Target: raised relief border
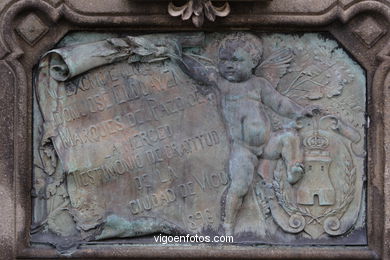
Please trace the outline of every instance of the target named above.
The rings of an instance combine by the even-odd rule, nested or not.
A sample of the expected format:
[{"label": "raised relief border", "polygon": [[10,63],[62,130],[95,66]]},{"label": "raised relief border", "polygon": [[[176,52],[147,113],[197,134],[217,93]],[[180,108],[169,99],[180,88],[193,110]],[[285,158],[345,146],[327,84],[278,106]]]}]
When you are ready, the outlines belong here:
[{"label": "raised relief border", "polygon": [[[219,60],[224,45],[228,56],[236,53],[236,49],[243,49],[236,62],[246,62],[245,54],[254,51],[240,40],[226,39],[231,34],[187,34],[164,36],[169,39],[166,45],[156,45],[152,36],[127,37],[122,33],[100,38],[99,55],[92,53],[96,45],[84,41],[72,46],[65,57],[62,47],[68,42],[59,43],[58,50],[45,56],[33,78],[30,73],[40,57],[69,30],[93,25],[105,29],[118,24],[114,14],[83,14],[66,1],[22,1],[6,5],[2,22],[2,54],[5,69],[15,75],[15,95],[2,97],[6,103],[13,104],[14,139],[12,155],[5,156],[12,165],[2,164],[6,171],[15,173],[12,179],[16,189],[15,230],[18,245],[16,249],[18,257],[56,256],[59,251],[26,246],[29,227],[33,225],[31,242],[46,243],[38,237],[41,232],[51,232],[50,240],[60,252],[72,251],[74,256],[94,256],[84,245],[73,253],[74,245],[62,243],[58,238],[79,236],[75,244],[113,238],[130,238],[145,234],[161,233],[172,234],[211,232],[230,234],[262,243],[267,234],[284,234],[273,237],[273,242],[284,244],[314,240],[320,245],[323,238],[340,239],[339,245],[350,245],[352,240],[341,239],[345,233],[349,237],[361,228],[354,247],[317,248],[305,256],[370,257],[389,255],[383,238],[387,237],[386,206],[386,146],[382,149],[386,134],[385,109],[379,104],[386,104],[389,63],[388,32],[389,6],[379,1],[333,2],[318,14],[282,16],[283,8],[273,1],[259,12],[244,19],[238,10],[214,23],[215,28],[248,26],[253,30],[242,35],[255,35],[262,43],[255,43],[256,48],[264,47],[260,61],[246,64],[251,76],[265,80],[256,92],[256,83],[246,84],[251,79],[237,79],[230,71],[224,72]],[[362,68],[342,51],[334,40],[311,33],[300,36],[258,34],[255,29],[261,25],[266,31],[269,24],[290,25],[298,30],[304,25],[314,30],[329,31],[356,60]],[[300,253],[294,249],[275,246],[275,252],[267,252],[261,248],[247,248],[245,253],[233,250],[234,245],[226,245],[222,251],[216,248],[208,249],[222,256],[290,256]],[[133,25],[148,27],[157,19],[146,15],[141,18],[130,15],[120,18],[120,25],[130,31]],[[158,255],[174,256],[176,251],[164,252],[155,247],[149,252],[136,247],[119,249],[119,255]],[[250,114],[248,123],[232,118],[250,110],[244,100],[264,107],[263,118]],[[197,115],[208,123],[197,129],[194,125],[178,124],[178,117],[187,118]],[[298,46],[304,37],[318,37],[319,48],[307,50]],[[174,18],[161,14],[158,18],[161,31],[176,23]],[[92,59],[80,60],[82,64],[69,64],[65,60],[89,52]],[[233,180],[235,161],[241,162],[236,176],[251,183],[243,185]],[[206,254],[204,250],[195,247],[186,249],[189,254]],[[23,26],[29,18],[36,26],[31,30]],[[99,255],[110,257],[111,252],[99,247]],[[126,192],[117,196],[109,195],[119,187]],[[287,145],[288,150],[278,150],[278,141]],[[195,62],[201,69],[193,73],[191,62]],[[53,24],[60,20],[65,21],[53,32]],[[270,132],[261,124],[262,120],[269,121]],[[255,235],[241,236],[252,228]],[[142,229],[117,229],[134,225]],[[35,164],[34,179],[29,161]],[[30,197],[32,187],[34,196],[32,209]],[[32,158],[31,148],[40,156]],[[36,82],[34,98],[31,82]],[[30,119],[34,102],[34,122]],[[291,102],[293,109],[281,106]],[[272,94],[265,94],[268,83]],[[242,96],[241,88],[251,92]],[[235,135],[235,128],[241,128],[239,135]],[[287,122],[279,113],[291,118]],[[305,67],[305,62],[318,65]],[[28,136],[33,128],[33,140]],[[244,225],[256,222],[256,227]],[[86,48],[73,53],[80,46]],[[175,215],[179,208],[182,216]]]},{"label": "raised relief border", "polygon": [[[52,50],[40,62],[35,89],[40,115],[35,113],[34,118],[43,118],[33,127],[41,130],[34,145],[41,155],[35,161],[34,190],[39,194],[34,209],[40,217],[35,218],[32,241],[45,241],[66,250],[61,239],[73,240],[74,244],[110,238],[128,238],[160,232],[166,234],[211,233],[234,235],[237,244],[240,239],[278,243],[360,244],[364,244],[364,174],[365,79],[363,70],[329,39],[321,39],[319,34],[306,34],[300,37],[285,34],[255,35],[248,32],[236,32],[228,34],[156,34],[133,37],[114,38]],[[186,212],[206,212],[211,222],[195,223]],[[277,226],[284,232],[297,235],[281,240]],[[350,239],[339,242],[341,234]],[[211,191],[203,193],[207,182]],[[49,176],[56,182],[46,181]],[[120,189],[120,194],[110,193]]]}]

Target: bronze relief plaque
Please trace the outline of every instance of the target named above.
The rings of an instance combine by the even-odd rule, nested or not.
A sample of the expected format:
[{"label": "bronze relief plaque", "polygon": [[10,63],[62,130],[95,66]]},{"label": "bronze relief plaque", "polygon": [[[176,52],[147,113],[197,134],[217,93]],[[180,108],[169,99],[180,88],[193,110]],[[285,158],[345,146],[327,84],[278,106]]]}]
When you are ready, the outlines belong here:
[{"label": "bronze relief plaque", "polygon": [[63,250],[94,242],[154,243],[153,235],[232,235],[235,243],[353,245],[367,245],[365,226],[365,175],[366,79],[364,70],[331,38],[320,33],[290,34],[268,34],[252,32],[231,32],[227,33],[182,33],[138,35],[82,33],[69,34],[52,50],[43,57],[35,73],[34,130],[34,206],[32,243],[50,243]]}]

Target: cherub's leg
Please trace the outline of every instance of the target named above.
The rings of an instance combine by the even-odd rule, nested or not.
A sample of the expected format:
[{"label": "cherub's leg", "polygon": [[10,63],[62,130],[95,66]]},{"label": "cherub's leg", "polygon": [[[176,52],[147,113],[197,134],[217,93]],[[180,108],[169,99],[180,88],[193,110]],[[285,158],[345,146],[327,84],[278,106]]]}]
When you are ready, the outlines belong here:
[{"label": "cherub's leg", "polygon": [[245,148],[237,144],[233,144],[229,162],[229,173],[231,181],[227,191],[225,206],[224,211],[224,221],[223,225],[227,235],[232,235],[233,233],[237,214],[242,204],[244,198],[247,193],[252,182],[255,168],[255,166],[257,163],[257,157]]},{"label": "cherub's leg", "polygon": [[261,191],[263,199],[266,199],[269,203],[269,199],[273,197],[273,192],[272,185],[274,178],[274,174],[278,161],[279,160],[268,160],[263,158],[259,160],[257,171],[261,179]]},{"label": "cherub's leg", "polygon": [[287,180],[290,184],[294,184],[299,181],[302,177],[304,173],[303,162],[303,150],[300,138],[298,134],[295,130],[291,129],[284,130],[272,133],[272,135],[264,150],[263,157],[266,159],[275,160],[281,157],[284,161],[287,167]]},{"label": "cherub's leg", "polygon": [[265,183],[272,183],[273,179],[273,174],[276,167],[277,161],[278,160],[273,160],[261,159],[260,158],[258,167],[257,172],[261,178]]}]

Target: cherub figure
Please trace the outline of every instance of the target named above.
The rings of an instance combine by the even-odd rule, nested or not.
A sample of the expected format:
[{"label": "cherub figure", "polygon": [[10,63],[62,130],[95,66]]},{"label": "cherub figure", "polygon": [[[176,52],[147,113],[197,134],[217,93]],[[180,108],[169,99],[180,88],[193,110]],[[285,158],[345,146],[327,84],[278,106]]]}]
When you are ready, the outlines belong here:
[{"label": "cherub figure", "polygon": [[[295,129],[291,128],[275,132],[272,131],[270,119],[265,110],[265,105],[282,116],[294,119],[305,116],[310,116],[311,112],[277,91],[266,78],[253,75],[262,58],[262,41],[257,37],[248,33],[235,33],[227,36],[220,43],[217,68],[208,67],[198,61],[191,56],[181,52],[181,47],[176,43],[176,51],[169,56],[176,61],[181,69],[192,78],[202,83],[210,90],[215,89],[219,94],[219,104],[223,118],[231,143],[229,165],[230,186],[228,187],[223,215],[224,217],[223,224],[226,234],[233,234],[237,214],[250,187],[255,173],[259,166],[259,161],[263,159],[272,160],[283,159],[287,168],[287,178],[290,184],[296,183],[304,175],[303,160],[303,152],[300,138]],[[270,78],[271,82],[273,77],[280,77],[280,75],[275,75]],[[277,74],[271,70],[269,75]],[[263,66],[268,62],[262,61]],[[286,64],[282,64],[286,70]],[[267,171],[273,172],[272,168]]]}]

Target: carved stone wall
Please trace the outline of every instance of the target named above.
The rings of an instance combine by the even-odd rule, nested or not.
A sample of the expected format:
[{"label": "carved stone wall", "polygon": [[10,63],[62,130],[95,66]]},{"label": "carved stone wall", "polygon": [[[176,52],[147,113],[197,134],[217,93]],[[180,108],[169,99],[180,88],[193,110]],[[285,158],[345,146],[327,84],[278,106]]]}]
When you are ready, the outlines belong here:
[{"label": "carved stone wall", "polygon": [[[367,113],[367,127],[361,134],[367,138],[354,148],[357,138],[338,121],[334,130],[349,137],[348,149],[362,156],[360,149],[366,147],[366,165],[361,160],[358,169],[354,171],[354,162],[344,166],[352,181],[357,175],[363,183],[359,184],[366,187],[362,201],[366,201],[366,213],[361,219],[361,226],[366,225],[367,246],[364,240],[354,247],[337,246],[333,247],[287,247],[274,246],[274,251],[265,248],[228,245],[221,247],[202,247],[198,245],[182,248],[165,248],[152,246],[146,251],[141,244],[130,247],[101,246],[92,250],[85,245],[74,253],[72,257],[152,256],[171,257],[183,255],[197,257],[209,255],[236,257],[283,257],[328,258],[332,257],[377,258],[387,259],[389,255],[390,214],[389,193],[390,188],[388,158],[388,105],[390,81],[390,47],[389,43],[390,3],[386,1],[290,1],[284,0],[262,1],[229,1],[231,12],[227,17],[217,17],[214,23],[205,19],[203,28],[195,29],[192,22],[168,16],[168,1],[132,1],[116,0],[107,5],[107,1],[4,1],[0,3],[1,13],[0,54],[1,90],[1,158],[0,199],[1,215],[1,252],[5,259],[20,257],[29,258],[56,257],[61,253],[54,249],[31,246],[31,225],[44,217],[31,209],[38,207],[32,195],[40,197],[35,187],[41,185],[38,179],[33,179],[33,165],[36,161],[37,146],[32,146],[41,132],[33,125],[39,125],[39,113],[33,90],[33,84],[42,68],[37,66],[46,52],[61,45],[55,46],[69,31],[98,31],[102,33],[112,32],[103,39],[126,35],[143,35],[148,33],[201,31],[206,32],[251,31],[266,35],[264,39],[275,37],[272,42],[277,42],[277,35],[268,33],[308,33],[325,32],[338,42],[361,67],[364,73],[353,71],[350,75],[365,74],[366,107],[357,108],[360,113]],[[349,72],[343,72],[346,77],[328,87],[320,88],[309,93],[306,100],[331,99],[345,92],[345,85],[350,84]],[[335,141],[335,137],[330,137],[317,125],[317,134],[303,130],[302,135],[308,146],[326,145],[327,140]],[[306,154],[305,166],[314,161],[319,164],[306,169],[307,174],[318,168],[326,170],[329,156],[325,153],[318,154]],[[306,187],[297,199],[299,205],[312,204],[305,194]],[[331,193],[322,197],[314,191],[323,205],[333,202]],[[68,34],[62,46],[74,42],[78,34]],[[347,112],[336,109],[325,114],[345,113],[337,116],[348,120]],[[365,124],[364,117],[360,120],[348,122],[354,127]],[[353,113],[352,100],[344,100],[351,108]],[[320,120],[324,113],[309,120]],[[278,187],[275,191],[276,196],[283,193]],[[290,89],[278,89],[287,95]],[[33,232],[39,230],[38,226],[33,226]],[[335,118],[329,118],[334,127]],[[345,190],[348,195],[348,185],[344,185]],[[326,85],[326,79],[318,83]],[[216,0],[215,6],[223,5]],[[277,119],[273,127],[278,128]],[[334,218],[329,225],[334,226]],[[53,227],[57,223],[48,223]],[[332,80],[338,75],[331,75]],[[285,82],[292,82],[286,77]],[[219,142],[226,142],[220,137]]]}]

